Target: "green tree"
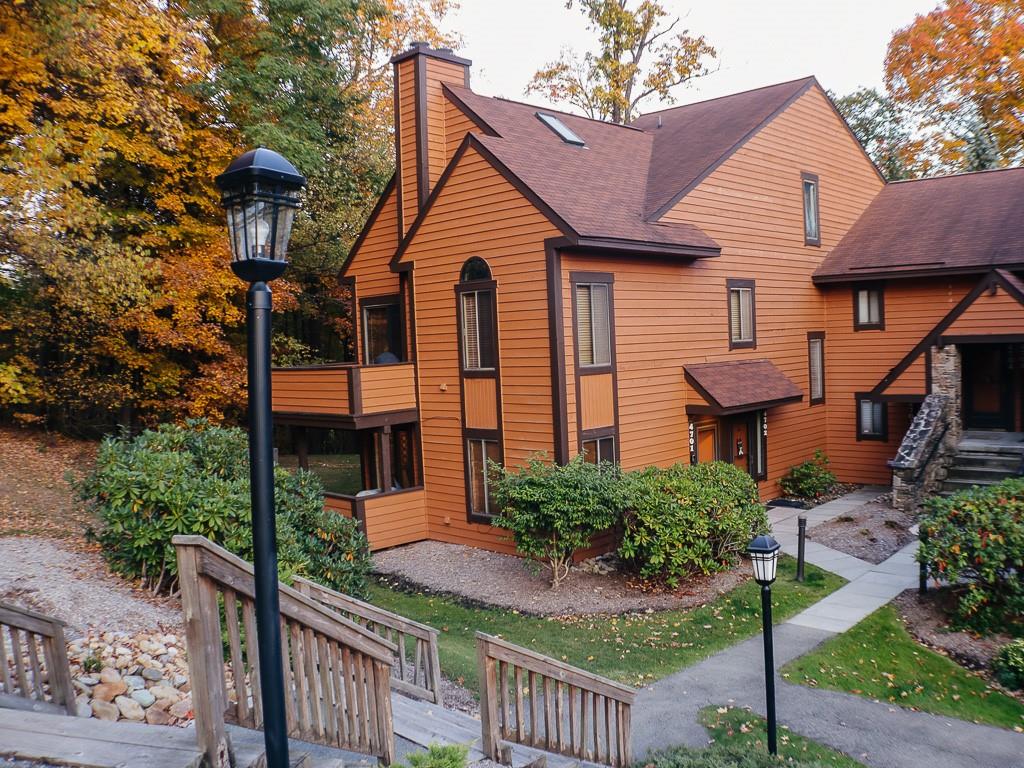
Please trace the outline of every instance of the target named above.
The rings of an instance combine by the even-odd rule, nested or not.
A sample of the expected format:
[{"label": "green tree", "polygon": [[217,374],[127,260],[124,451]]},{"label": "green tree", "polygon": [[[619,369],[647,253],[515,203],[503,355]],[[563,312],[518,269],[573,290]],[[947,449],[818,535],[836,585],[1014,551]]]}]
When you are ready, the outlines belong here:
[{"label": "green tree", "polygon": [[[588,28],[598,34],[598,49],[581,55],[566,49],[557,61],[550,63],[536,73],[527,88],[527,93],[540,93],[557,102],[564,102],[583,111],[588,117],[626,124],[636,117],[638,108],[646,98],[656,95],[664,102],[673,102],[673,90],[691,80],[708,74],[708,63],[716,57],[716,50],[702,37],[677,28],[681,19],[672,17],[662,4],[651,0],[643,0],[633,8],[627,0],[579,0],[579,7],[587,18]],[[566,6],[571,8],[574,0],[568,0]]]},{"label": "green tree", "polygon": [[888,96],[880,93],[875,88],[861,88],[840,98],[830,93],[836,106],[885,178],[890,181],[915,177],[916,154],[920,151],[920,143],[914,139],[910,121],[904,110]]}]

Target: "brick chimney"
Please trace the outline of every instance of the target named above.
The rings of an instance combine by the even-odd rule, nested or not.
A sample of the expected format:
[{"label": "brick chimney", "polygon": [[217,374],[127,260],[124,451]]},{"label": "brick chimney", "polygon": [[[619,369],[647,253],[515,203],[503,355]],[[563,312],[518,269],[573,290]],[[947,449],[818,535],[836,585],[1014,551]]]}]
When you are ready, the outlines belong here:
[{"label": "brick chimney", "polygon": [[408,50],[393,57],[396,160],[400,226],[403,235],[407,232],[445,166],[444,100],[441,84],[447,83],[468,87],[471,62],[454,55],[450,49],[432,49],[426,43],[414,42]]}]

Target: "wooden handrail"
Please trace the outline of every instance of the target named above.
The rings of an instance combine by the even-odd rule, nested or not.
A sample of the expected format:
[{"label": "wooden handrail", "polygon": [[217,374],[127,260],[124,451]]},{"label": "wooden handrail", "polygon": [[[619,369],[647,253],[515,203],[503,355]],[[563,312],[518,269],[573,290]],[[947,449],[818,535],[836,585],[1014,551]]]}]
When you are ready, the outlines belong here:
[{"label": "wooden handrail", "polygon": [[[395,755],[389,681],[395,644],[282,583],[279,594],[288,735],[308,741],[374,755],[388,765]],[[250,564],[200,536],[175,536],[172,543],[176,546],[187,639],[197,738],[208,763],[218,768],[232,764],[230,743],[224,725],[225,721],[258,730],[262,722],[255,621],[253,568]]]},{"label": "wooden handrail", "polygon": [[489,759],[501,761],[505,752],[502,742],[512,742],[618,768],[631,764],[631,707],[637,694],[633,689],[478,631],[476,635],[481,691],[482,750]]},{"label": "wooden handrail", "polygon": [[65,623],[61,620],[7,603],[0,602],[0,705],[32,709],[54,706],[61,708],[69,715],[75,715],[75,701],[64,635]]},{"label": "wooden handrail", "polygon": [[[296,589],[301,593],[348,618],[389,641],[393,641],[396,650],[393,658],[391,686],[396,691],[438,704],[442,704],[440,686],[441,677],[438,650],[438,629],[419,623],[297,576],[294,581]],[[406,641],[407,637],[415,638],[411,650]]]}]

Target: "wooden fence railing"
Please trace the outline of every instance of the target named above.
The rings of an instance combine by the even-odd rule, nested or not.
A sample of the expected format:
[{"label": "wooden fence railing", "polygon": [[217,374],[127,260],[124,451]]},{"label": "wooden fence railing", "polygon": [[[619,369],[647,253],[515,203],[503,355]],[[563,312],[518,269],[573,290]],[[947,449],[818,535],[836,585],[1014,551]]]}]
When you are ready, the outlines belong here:
[{"label": "wooden fence railing", "polygon": [[636,694],[633,689],[557,661],[483,633],[476,633],[481,690],[482,751],[487,758],[510,764],[501,742],[512,742],[618,768],[631,764],[631,707]]},{"label": "wooden fence railing", "polygon": [[[389,682],[395,645],[283,584],[279,589],[288,736],[375,756],[388,765],[394,757],[394,735]],[[200,536],[177,536],[172,539],[177,551],[197,738],[208,763],[216,768],[232,764],[224,721],[255,729],[263,727],[255,623],[253,566]]]},{"label": "wooden fence railing", "polygon": [[57,706],[70,715],[75,715],[75,695],[72,685],[63,628],[66,624],[59,620],[0,601],[0,706],[29,709],[49,709]]},{"label": "wooden fence railing", "polygon": [[395,644],[395,655],[393,659],[391,686],[396,691],[437,704],[441,704],[440,682],[441,678],[438,651],[438,630],[387,611],[297,576],[294,587],[301,593]]}]

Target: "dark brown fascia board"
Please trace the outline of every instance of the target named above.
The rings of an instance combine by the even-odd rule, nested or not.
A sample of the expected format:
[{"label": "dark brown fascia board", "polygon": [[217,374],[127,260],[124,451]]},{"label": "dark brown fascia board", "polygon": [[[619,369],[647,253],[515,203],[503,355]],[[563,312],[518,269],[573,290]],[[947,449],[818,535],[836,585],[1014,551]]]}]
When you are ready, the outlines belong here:
[{"label": "dark brown fascia board", "polygon": [[502,163],[472,134],[467,134],[441,176],[391,260],[390,267],[392,271],[399,272],[410,269],[412,264],[401,264],[401,259],[410,244],[463,156],[471,147],[480,153],[484,159],[532,203],[566,236],[578,239],[577,233],[552,209]]},{"label": "dark brown fascia board", "polygon": [[812,282],[817,285],[826,285],[884,280],[888,281],[906,278],[966,276],[987,274],[994,269],[999,269],[1005,271],[1017,271],[1024,270],[1024,262],[995,265],[984,265],[956,268],[935,267],[901,271],[886,271],[882,269],[870,272],[845,272],[841,274],[823,275],[812,275]]},{"label": "dark brown fascia board", "polygon": [[721,255],[721,247],[669,244],[650,241],[642,241],[600,237],[578,237],[570,248],[577,250],[595,250],[615,254],[628,255],[632,254],[645,255],[681,257],[689,259],[700,259],[717,257]]},{"label": "dark brown fascia board", "polygon": [[427,127],[426,82],[426,57],[420,56],[415,60],[414,83],[414,90],[416,135],[417,203],[420,208],[425,203],[429,184],[429,167]]},{"label": "dark brown fascia board", "polygon": [[799,402],[803,400],[803,393],[783,398],[761,401],[728,408],[724,407],[716,400],[708,392],[684,366],[684,376],[686,380],[701,396],[707,402],[708,406],[692,405],[686,405],[686,413],[695,414],[730,415],[768,408],[789,403]]},{"label": "dark brown fascia board", "polygon": [[742,137],[724,153],[700,173],[697,177],[667,202],[654,211],[643,217],[648,221],[656,221],[675,206],[678,202],[696,187],[752,138],[816,84],[820,90],[822,88],[813,76],[807,79],[804,85],[800,88],[763,120]]},{"label": "dark brown fascia board", "polygon": [[394,172],[374,206],[368,218],[349,251],[338,273],[339,277],[344,277],[348,267],[376,222],[391,193],[395,190],[398,176]]},{"label": "dark brown fascia board", "polygon": [[923,337],[866,395],[873,397],[878,396],[912,365],[920,355],[943,338],[943,334],[974,302],[984,291],[996,285],[1001,286],[1022,305],[1024,305],[1024,293],[1013,279],[1007,279],[1006,270],[998,269],[990,271],[962,298],[958,304]]},{"label": "dark brown fascia board", "polygon": [[456,94],[449,88],[448,84],[442,83],[442,89],[446,98],[450,101],[486,135],[500,138],[500,134],[491,126],[477,113],[473,110]]},{"label": "dark brown fascia board", "polygon": [[395,64],[415,56],[425,56],[436,59],[462,65],[468,68],[472,65],[472,61],[468,59],[457,56],[451,50],[445,49],[435,49],[425,44],[414,45],[411,48],[395,55],[390,59],[390,63]]},{"label": "dark brown fascia board", "polygon": [[351,429],[362,429],[409,423],[417,423],[419,419],[418,411],[414,409],[401,410],[361,415],[273,411],[273,423],[287,425]]},{"label": "dark brown fascia board", "polygon": [[545,260],[549,339],[554,458],[556,463],[562,465],[567,464],[569,460],[567,408],[567,382],[562,280],[561,251],[571,243],[568,237],[545,239]]}]

